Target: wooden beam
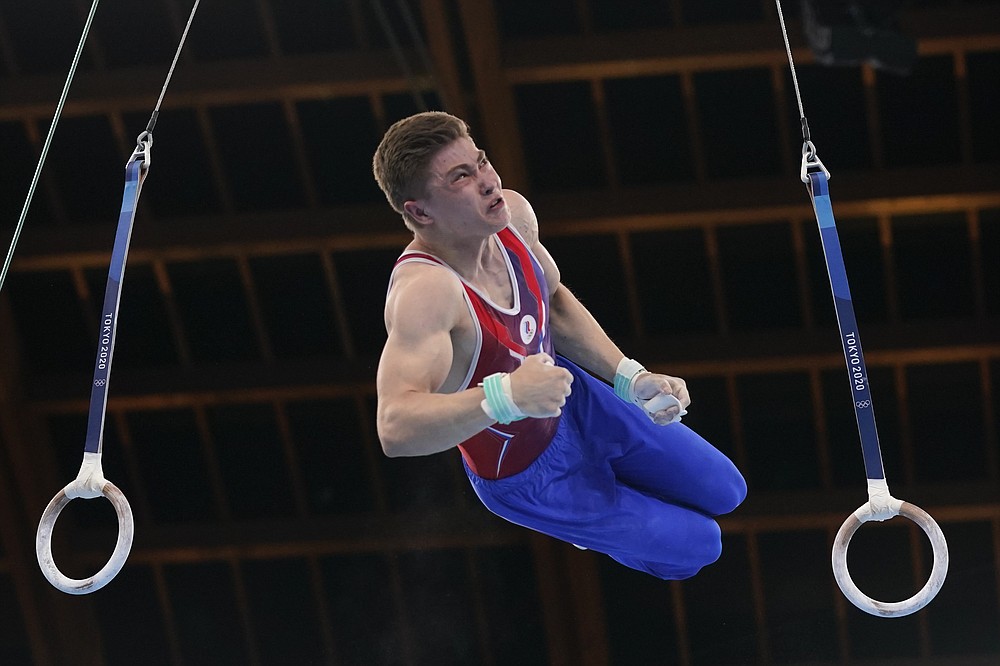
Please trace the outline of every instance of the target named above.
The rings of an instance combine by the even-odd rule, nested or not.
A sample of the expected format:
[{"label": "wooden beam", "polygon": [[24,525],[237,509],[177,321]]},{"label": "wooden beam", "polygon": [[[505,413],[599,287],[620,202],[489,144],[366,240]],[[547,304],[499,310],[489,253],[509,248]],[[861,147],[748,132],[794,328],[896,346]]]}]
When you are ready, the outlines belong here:
[{"label": "wooden beam", "polygon": [[[12,470],[4,469],[8,466],[0,463],[0,542],[4,546],[6,564],[5,573],[10,577],[15,599],[9,599],[4,603],[16,603],[26,635],[26,640],[33,663],[43,666],[54,664],[52,651],[58,652],[58,647],[52,645],[44,628],[48,623],[43,612],[44,603],[38,592],[38,585],[32,584],[31,575],[40,576],[37,566],[30,558],[31,549],[27,543],[26,530],[22,529],[21,505],[14,491],[17,485]],[[0,436],[6,443],[8,436],[9,419],[4,408],[0,414],[0,429],[4,432]]]},{"label": "wooden beam", "polygon": [[[347,516],[336,518],[266,522],[237,522],[222,524],[186,525],[174,527],[151,527],[145,532],[142,546],[132,548],[130,563],[174,563],[237,559],[245,560],[355,553],[385,553],[477,547],[493,547],[527,543],[529,532],[493,516],[480,507],[472,510],[451,510],[444,508],[431,514],[423,512],[418,516],[402,514]],[[101,558],[99,552],[83,557],[83,561]]]},{"label": "wooden beam", "polygon": [[[443,509],[432,514],[420,513],[419,517],[404,513],[379,516],[348,516],[337,518],[267,522],[261,521],[148,528],[141,544],[133,548],[130,558],[132,564],[186,563],[236,559],[244,560],[301,557],[351,553],[395,553],[419,550],[441,550],[475,547],[528,546],[535,533],[502,520],[477,507],[471,510]],[[847,516],[866,496],[864,488],[852,490],[757,494],[734,514],[719,518],[724,534],[763,533],[838,528]],[[905,488],[901,494],[913,498],[940,523],[978,522],[1000,520],[1000,499],[993,488],[961,489],[914,486]],[[82,552],[80,562],[103,561],[105,552]],[[963,498],[949,502],[928,502],[917,498],[949,496]],[[811,507],[805,510],[789,511],[787,507]]]},{"label": "wooden beam", "polygon": [[[599,78],[625,78],[753,68],[787,67],[787,59],[777,22],[769,21],[754,24],[697,26],[593,35],[573,35],[509,42],[504,45],[502,62],[507,81],[512,84],[542,83]],[[994,8],[964,6],[938,10],[925,10],[912,13],[908,33],[917,40],[919,55],[926,56],[981,51],[1000,51],[1000,32]],[[796,64],[814,63],[815,59],[803,39],[799,21],[788,21],[788,30]]]},{"label": "wooden beam", "polygon": [[35,413],[25,407],[20,370],[17,338],[13,330],[9,302],[5,294],[0,294],[0,348],[7,350],[6,359],[0,366],[0,502],[0,537],[10,568],[9,572],[33,661],[41,665],[70,662],[101,664],[101,638],[93,605],[88,599],[82,599],[72,606],[59,602],[61,594],[50,587],[43,577],[34,558],[35,526],[50,498],[72,479],[57,480],[50,444],[40,428]]},{"label": "wooden beam", "polygon": [[[137,222],[128,259],[134,264],[305,253],[402,248],[411,238],[394,213],[381,203],[331,208],[250,213]],[[807,195],[796,179],[774,178],[746,179],[726,184],[687,184],[568,194],[539,195],[532,201],[539,216],[542,237],[646,231],[725,225],[769,224],[779,220],[813,219],[813,212]],[[836,174],[831,182],[836,212],[840,218],[960,212],[1000,207],[1000,171],[959,165],[891,170],[875,175],[860,173]],[[38,271],[107,266],[115,228],[110,224],[98,231],[88,226],[73,226],[49,230],[41,228],[22,238],[12,271]]]},{"label": "wooden beam", "polygon": [[450,29],[444,0],[419,0],[424,29],[427,35],[428,49],[434,68],[434,78],[445,109],[458,117],[467,118],[468,110],[461,84],[460,74],[457,65],[457,56]]},{"label": "wooden beam", "polygon": [[[519,146],[508,86],[514,84],[671,74],[686,72],[783,66],[786,58],[777,26],[771,20],[757,24],[701,26],[611,34],[545,38],[500,42],[493,2],[457,2],[470,48],[480,109],[492,138]],[[390,51],[361,50],[342,54],[298,55],[204,63],[178,69],[163,108],[233,105],[292,99],[299,100],[409,92],[410,86]],[[921,56],[1000,50],[1000,37],[994,8],[985,5],[916,10],[906,15],[906,31],[917,39]],[[70,117],[150,109],[156,98],[164,73],[162,67],[143,67],[100,72],[79,72],[63,113]],[[49,118],[64,79],[54,76],[11,76],[0,83],[0,121],[30,117]],[[797,21],[788,22],[797,62],[812,62],[811,53],[804,47]],[[438,67],[446,55],[446,45],[435,36],[430,45]],[[448,98],[457,95],[454,72],[442,73]],[[516,160],[502,165],[513,186],[518,176]],[[424,90],[433,89],[431,73],[417,72]],[[410,62],[420,61],[413,52],[405,53]],[[438,0],[431,0],[424,9],[433,8]]]},{"label": "wooden beam", "polygon": [[[197,67],[179,67],[163,102],[163,109],[253,104],[270,101],[324,99],[343,97],[362,97],[371,93],[392,94],[410,91],[410,82],[399,73],[398,65],[389,51],[309,55],[291,55],[262,59],[197,63]],[[156,101],[164,75],[162,68],[143,67],[96,72],[81,72],[75,78],[72,95],[63,109],[63,116],[101,115],[113,112],[148,111]],[[51,76],[22,76],[2,80],[0,87],[0,121],[32,117],[49,118],[64,80]],[[424,89],[431,89],[430,78],[424,73],[417,73]]]},{"label": "wooden beam", "polygon": [[[202,407],[221,404],[260,403],[314,399],[338,399],[374,393],[374,358],[343,359],[330,358],[296,362],[277,362],[267,366],[257,363],[212,365],[207,367],[118,372],[108,406],[110,412]],[[705,336],[647,339],[627,342],[650,367],[688,377],[719,377],[750,374],[800,372],[841,368],[845,361],[830,331],[811,334],[794,331]],[[955,363],[980,363],[1000,359],[1000,322],[960,322],[866,327],[866,360],[869,367]],[[26,407],[41,414],[84,413],[88,407],[87,378],[83,376],[34,376],[23,380]],[[669,360],[663,358],[663,350],[685,350],[671,353]]]},{"label": "wooden beam", "polygon": [[521,134],[517,119],[512,90],[501,67],[501,42],[494,0],[479,0],[475,2],[458,2],[458,6],[475,84],[478,111],[484,126],[480,131],[485,134],[485,144],[498,167],[498,171],[504,175],[506,186],[517,190],[526,191],[528,181]]}]

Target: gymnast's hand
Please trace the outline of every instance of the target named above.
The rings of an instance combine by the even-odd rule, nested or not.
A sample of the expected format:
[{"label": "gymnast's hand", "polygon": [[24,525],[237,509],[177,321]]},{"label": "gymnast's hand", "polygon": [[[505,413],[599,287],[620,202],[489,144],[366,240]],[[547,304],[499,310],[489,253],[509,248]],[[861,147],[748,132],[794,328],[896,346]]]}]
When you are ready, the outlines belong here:
[{"label": "gymnast's hand", "polygon": [[645,400],[649,400],[660,394],[673,395],[680,404],[676,404],[671,401],[667,407],[651,413],[650,417],[657,425],[665,425],[670,423],[679,416],[684,415],[691,401],[685,381],[680,378],[660,374],[645,372],[636,379],[635,388],[636,397]]},{"label": "gymnast's hand", "polygon": [[529,417],[542,418],[559,416],[562,408],[571,392],[572,374],[564,368],[556,366],[551,356],[544,353],[527,356],[519,368],[510,374],[511,390],[513,401],[521,411]]}]

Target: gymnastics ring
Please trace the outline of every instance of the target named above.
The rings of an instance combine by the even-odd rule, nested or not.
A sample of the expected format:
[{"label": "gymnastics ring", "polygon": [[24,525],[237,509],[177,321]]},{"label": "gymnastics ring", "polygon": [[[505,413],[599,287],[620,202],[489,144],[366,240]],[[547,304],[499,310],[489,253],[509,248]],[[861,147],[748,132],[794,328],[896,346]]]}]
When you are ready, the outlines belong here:
[{"label": "gymnastics ring", "polygon": [[132,545],[134,530],[134,522],[130,506],[124,494],[112,483],[107,481],[102,485],[100,495],[109,500],[115,508],[118,518],[118,534],[114,552],[103,568],[91,577],[83,579],[72,579],[61,573],[54,561],[52,553],[52,533],[57,519],[64,508],[74,498],[67,495],[67,490],[75,486],[75,482],[60,491],[50,502],[43,513],[36,536],[36,556],[43,575],[56,588],[68,594],[82,595],[101,589],[115,577],[123,567]]},{"label": "gymnastics ring", "polygon": [[947,544],[941,529],[930,515],[915,505],[902,501],[898,513],[920,526],[931,542],[934,556],[932,571],[925,585],[911,598],[898,602],[883,602],[872,599],[859,590],[851,578],[847,563],[847,552],[851,538],[862,524],[874,518],[870,504],[866,503],[848,517],[841,527],[835,539],[832,556],[834,576],[840,588],[849,601],[861,610],[873,615],[885,617],[902,617],[920,610],[934,598],[944,583],[949,561]]}]

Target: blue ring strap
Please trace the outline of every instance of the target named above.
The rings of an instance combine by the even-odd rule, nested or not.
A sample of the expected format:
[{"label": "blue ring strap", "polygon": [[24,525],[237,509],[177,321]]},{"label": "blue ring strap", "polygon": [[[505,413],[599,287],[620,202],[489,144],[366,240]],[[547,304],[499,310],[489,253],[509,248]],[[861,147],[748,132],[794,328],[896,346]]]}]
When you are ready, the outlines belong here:
[{"label": "blue ring strap", "polygon": [[118,320],[118,312],[128,252],[138,200],[149,162],[150,137],[147,143],[140,144],[127,164],[123,198],[109,269],[103,307],[100,318],[100,329],[90,403],[85,449],[86,453],[101,453],[108,394],[108,386],[115,343]]},{"label": "blue ring strap", "polygon": [[811,197],[819,228],[822,247],[828,271],[844,353],[848,371],[855,413],[860,435],[867,479],[885,479],[884,472],[867,372],[845,266],[828,188],[828,176],[821,172],[809,172],[807,188]]}]

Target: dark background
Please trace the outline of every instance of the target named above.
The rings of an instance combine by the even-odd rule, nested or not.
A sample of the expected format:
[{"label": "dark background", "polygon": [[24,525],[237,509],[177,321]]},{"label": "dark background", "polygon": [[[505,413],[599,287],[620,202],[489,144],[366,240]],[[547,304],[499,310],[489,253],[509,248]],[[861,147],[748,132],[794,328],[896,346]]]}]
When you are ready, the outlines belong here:
[{"label": "dark background", "polygon": [[[777,16],[770,0],[382,0],[388,32],[371,0],[204,0],[158,122],[125,284],[105,439],[104,473],[129,496],[136,520],[135,544],[125,569],[104,590],[79,599],[56,592],[43,579],[32,555],[36,524],[49,498],[75,477],[82,450],[98,320],[127,157],[150,114],[191,4],[186,0],[104,0],[95,21],[0,303],[0,664],[993,664],[1000,660],[1000,334],[1000,94],[1000,5],[989,1],[927,0],[902,4],[897,30],[917,44],[919,56],[907,76],[867,63],[831,67],[817,64],[803,38],[797,2],[785,7],[814,141],[827,168],[867,355],[890,489],[935,515],[949,539],[952,567],[942,592],[926,610],[901,620],[874,619],[845,602],[830,574],[830,547],[841,521],[866,499],[865,478],[815,221],[798,174],[801,137]],[[664,583],[488,515],[469,490],[456,452],[420,459],[386,459],[374,434],[374,372],[384,336],[381,309],[389,268],[408,236],[370,177],[370,156],[387,125],[421,107],[444,108],[467,118],[506,182],[531,197],[564,278],[632,357],[688,380],[695,401],[686,421],[736,460],[750,482],[748,502],[724,521],[724,557],[691,581]],[[10,239],[89,5],[83,0],[5,0],[0,7],[0,230]],[[851,547],[851,568],[862,589],[889,602],[911,596],[928,575],[930,551],[919,530],[898,519],[862,528]],[[75,501],[58,524],[55,558],[69,576],[91,575],[112,551],[115,517],[107,501]]]}]

